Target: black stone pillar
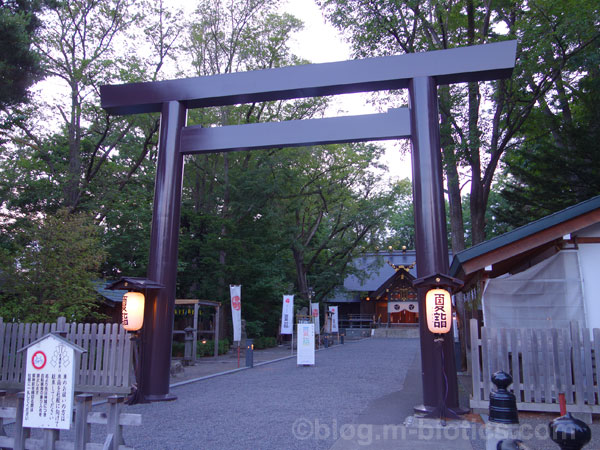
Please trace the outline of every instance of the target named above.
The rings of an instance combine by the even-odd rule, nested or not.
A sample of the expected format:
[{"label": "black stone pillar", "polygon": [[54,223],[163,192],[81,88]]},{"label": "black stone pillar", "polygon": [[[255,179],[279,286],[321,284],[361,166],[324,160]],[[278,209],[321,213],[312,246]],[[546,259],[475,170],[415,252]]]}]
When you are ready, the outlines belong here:
[{"label": "black stone pillar", "polygon": [[183,167],[183,157],[179,152],[180,133],[186,122],[186,107],[176,100],[162,104],[158,159],[156,174],[149,263],[147,278],[166,286],[154,294],[150,294],[146,301],[143,331],[141,382],[139,388],[144,402],[176,399],[169,392],[170,366],[176,280]]},{"label": "black stone pillar", "polygon": [[[412,150],[413,195],[416,236],[417,277],[421,278],[434,274],[449,274],[449,261],[443,189],[443,180],[437,97],[437,87],[434,77],[420,77],[410,80],[409,86]],[[459,409],[457,379],[452,330],[447,336],[442,344],[444,364],[434,346],[434,335],[428,330],[425,314],[425,297],[427,290],[419,287],[418,291],[423,393],[423,404],[414,408],[418,411],[430,413],[437,408],[445,398],[445,406],[453,412]],[[446,377],[440,377],[444,370]],[[448,393],[446,398],[446,380]]]}]

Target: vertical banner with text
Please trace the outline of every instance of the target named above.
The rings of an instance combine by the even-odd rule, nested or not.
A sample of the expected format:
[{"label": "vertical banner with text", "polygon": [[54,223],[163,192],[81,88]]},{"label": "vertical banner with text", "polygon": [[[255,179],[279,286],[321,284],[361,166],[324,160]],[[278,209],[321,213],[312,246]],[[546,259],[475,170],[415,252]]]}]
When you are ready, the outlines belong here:
[{"label": "vertical banner with text", "polygon": [[283,298],[282,316],[281,325],[281,334],[293,334],[294,311],[293,307],[294,301],[294,295],[284,295]]},{"label": "vertical banner with text", "polygon": [[338,319],[338,306],[331,306],[329,307],[329,311],[331,314],[331,332],[333,333],[337,333],[339,332]]},{"label": "vertical banner with text", "polygon": [[231,305],[233,328],[233,340],[238,342],[241,341],[241,285],[230,285]]},{"label": "vertical banner with text", "polygon": [[319,303],[311,303],[311,315],[313,319],[313,321],[315,325],[315,334],[320,334],[320,326],[319,307]]},{"label": "vertical banner with text", "polygon": [[297,347],[297,365],[315,365],[315,341],[314,324],[300,323],[297,326],[297,334],[298,338]]}]

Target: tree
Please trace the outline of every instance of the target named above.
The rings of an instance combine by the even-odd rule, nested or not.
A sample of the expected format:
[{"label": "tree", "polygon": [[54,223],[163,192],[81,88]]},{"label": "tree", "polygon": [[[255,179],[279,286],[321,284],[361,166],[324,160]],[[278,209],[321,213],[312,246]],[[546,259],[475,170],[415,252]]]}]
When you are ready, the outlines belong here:
[{"label": "tree", "polygon": [[18,250],[11,254],[6,250],[2,251],[0,271],[3,279],[0,288],[0,316],[6,320],[51,322],[64,315],[68,320],[77,321],[101,317],[96,310],[98,306],[98,297],[93,288],[92,280],[98,277],[99,268],[106,255],[101,246],[97,228],[90,217],[80,214],[71,214],[65,209],[60,209],[56,215],[40,219],[30,218],[31,227],[23,234],[19,235],[19,242],[14,243]]},{"label": "tree", "polygon": [[394,187],[393,193],[395,197],[393,211],[389,219],[389,224],[390,240],[388,241],[396,250],[404,246],[408,249],[415,249],[415,235],[414,210],[412,196],[412,184],[410,179],[406,178],[398,181]]},{"label": "tree", "polygon": [[[308,287],[314,288],[317,299],[324,298],[334,286],[342,282],[346,266],[354,251],[383,224],[389,195],[378,190],[374,177],[370,171],[382,149],[363,144],[295,149],[276,149],[252,152],[194,156],[186,159],[182,212],[179,295],[226,300],[228,283],[243,284],[246,320],[264,322],[264,327],[273,333],[279,320],[278,308],[282,293],[296,292],[305,301],[308,297]],[[300,27],[300,22],[288,14],[274,14],[275,1],[237,2],[230,10],[217,1],[202,1],[190,29],[188,51],[197,76],[286,66],[303,62],[290,53],[287,43],[291,33]],[[315,98],[250,104],[220,108],[206,108],[190,112],[188,123],[206,126],[219,126],[310,118],[321,114],[327,103],[326,99]]]},{"label": "tree", "polygon": [[[43,204],[36,204],[16,192],[3,199],[15,216],[20,210],[56,211],[60,206],[75,210],[95,211],[99,222],[119,199],[126,184],[135,180],[135,175],[145,163],[155,147],[159,115],[111,117],[99,106],[99,85],[119,81],[135,81],[156,80],[178,36],[175,22],[178,16],[168,13],[157,0],[156,6],[133,0],[76,0],[61,3],[44,16],[44,27],[34,42],[49,76],[65,90],[63,95],[54,96],[46,89],[44,97],[38,96],[32,105],[16,110],[12,129],[4,130],[3,135],[13,144],[5,147],[5,153],[10,155],[3,170],[7,185],[31,183],[42,189],[36,197],[45,199]],[[133,51],[143,52],[142,44],[146,38],[153,52],[151,57],[140,58]],[[138,9],[143,7],[148,15],[145,24],[152,25],[152,29],[134,28],[143,18]],[[140,45],[135,47],[122,44],[134,40]],[[33,168],[37,176],[30,176]]]},{"label": "tree", "polygon": [[40,26],[41,22],[37,14],[41,12],[43,6],[48,3],[47,1],[33,0],[0,0],[0,78],[2,82],[0,86],[0,110],[22,103],[27,100],[29,87],[43,77],[43,69],[39,56],[31,44]]},{"label": "tree", "polygon": [[[290,54],[287,42],[292,32],[300,28],[301,22],[287,14],[279,15],[274,13],[276,2],[269,0],[254,0],[234,4],[229,8],[217,1],[207,0],[200,3],[196,12],[196,17],[189,29],[188,50],[196,76],[202,76],[277,67],[299,63],[298,59]],[[186,182],[190,188],[196,214],[210,215],[212,224],[221,223],[218,240],[223,244],[218,251],[218,263],[224,267],[227,263],[226,243],[229,225],[235,216],[231,208],[232,188],[231,180],[235,172],[242,175],[253,165],[253,154],[248,153],[241,156],[227,154],[196,156],[187,159]],[[233,107],[209,108],[190,114],[189,123],[207,126],[217,124],[221,126],[264,121],[298,119],[311,116],[324,108],[325,101],[317,99],[288,102],[270,102]],[[217,283],[218,289],[217,297],[222,298],[225,292],[225,273],[221,271],[222,275]],[[205,225],[197,220],[192,222],[201,226]]]},{"label": "tree", "polygon": [[[597,66],[590,68],[589,75],[569,82],[569,98],[562,98],[562,107],[551,107],[546,104],[532,113],[532,119],[522,131],[522,142],[506,159],[505,180],[501,192],[501,201],[493,205],[492,209],[500,221],[511,227],[517,227],[600,194],[600,180],[597,175],[600,171],[600,79]],[[600,52],[597,48],[596,61],[600,58]]]},{"label": "tree", "polygon": [[600,35],[597,24],[598,8],[596,3],[587,1],[567,2],[551,0],[494,3],[469,0],[465,2],[412,1],[320,0],[321,4],[332,23],[347,34],[357,57],[450,48],[455,46],[479,44],[516,37],[520,40],[517,65],[513,79],[489,83],[470,83],[465,87],[440,88],[439,98],[444,166],[448,184],[453,251],[464,249],[464,242],[459,173],[464,166],[469,169],[470,192],[469,204],[472,243],[477,244],[485,239],[485,214],[494,176],[503,155],[514,145],[517,134],[538,102],[551,92],[568,73],[575,74],[582,69],[576,63]]},{"label": "tree", "polygon": [[[13,126],[1,131],[7,142],[0,157],[0,181],[1,227],[13,221],[26,222],[31,215],[53,214],[64,206],[73,211],[88,211],[103,229],[103,239],[111,254],[104,266],[105,275],[115,276],[124,271],[131,271],[138,275],[144,273],[147,257],[159,118],[157,113],[125,117],[110,117],[99,105],[99,86],[105,83],[156,80],[162,75],[167,60],[177,48],[180,14],[164,8],[161,1],[102,0],[98,1],[79,0],[59,3],[55,9],[43,15],[44,25],[34,43],[55,85],[66,89],[56,95],[47,88],[29,104],[13,109]],[[20,226],[11,226],[14,233]]]}]

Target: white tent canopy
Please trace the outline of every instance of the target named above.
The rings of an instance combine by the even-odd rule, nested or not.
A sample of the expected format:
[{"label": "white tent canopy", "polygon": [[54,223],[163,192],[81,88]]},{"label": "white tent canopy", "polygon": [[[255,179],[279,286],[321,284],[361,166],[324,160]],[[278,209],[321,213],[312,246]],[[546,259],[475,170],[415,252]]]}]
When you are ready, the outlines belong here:
[{"label": "white tent canopy", "polygon": [[578,250],[564,250],[522,272],[512,275],[487,280],[482,299],[484,322],[496,328],[569,328],[569,321],[578,321],[582,327],[586,327],[584,297]]}]

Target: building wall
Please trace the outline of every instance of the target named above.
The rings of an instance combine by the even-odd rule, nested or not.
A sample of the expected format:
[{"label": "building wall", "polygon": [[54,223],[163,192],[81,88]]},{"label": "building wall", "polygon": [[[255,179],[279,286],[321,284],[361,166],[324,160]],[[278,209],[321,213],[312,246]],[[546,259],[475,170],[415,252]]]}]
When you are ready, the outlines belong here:
[{"label": "building wall", "polygon": [[[583,279],[584,303],[586,308],[587,324],[588,328],[600,328],[600,243],[590,243],[588,244],[579,244],[579,253],[581,273]],[[577,233],[577,237],[600,237],[600,222]]]}]

